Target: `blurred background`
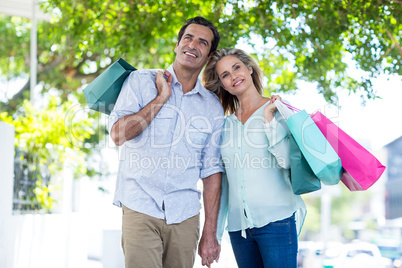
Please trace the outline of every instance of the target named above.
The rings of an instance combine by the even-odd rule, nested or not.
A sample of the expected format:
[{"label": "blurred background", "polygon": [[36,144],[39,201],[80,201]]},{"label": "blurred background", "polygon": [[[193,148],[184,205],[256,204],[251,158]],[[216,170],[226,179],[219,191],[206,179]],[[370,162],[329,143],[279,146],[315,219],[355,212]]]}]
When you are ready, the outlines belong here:
[{"label": "blurred background", "polygon": [[[319,110],[379,159],[387,168],[378,181],[366,191],[352,192],[341,183],[302,196],[307,206],[308,212],[299,241],[298,267],[402,267],[402,131],[400,103],[402,96],[402,25],[402,3],[398,1],[221,1],[108,1],[98,0],[74,1],[0,0],[0,156],[0,267],[75,267],[125,267],[120,243],[121,227],[121,210],[112,205],[119,155],[119,150],[109,138],[106,128],[108,117],[87,107],[82,90],[120,56],[136,68],[166,68],[173,62],[175,55],[173,51],[179,30],[188,18],[201,15],[216,23],[222,35],[220,47],[235,46],[252,54],[262,67],[264,75],[265,95],[280,94],[294,106],[312,113]],[[212,267],[236,267],[228,236],[224,235],[220,260]],[[198,255],[194,267],[202,267]]]}]

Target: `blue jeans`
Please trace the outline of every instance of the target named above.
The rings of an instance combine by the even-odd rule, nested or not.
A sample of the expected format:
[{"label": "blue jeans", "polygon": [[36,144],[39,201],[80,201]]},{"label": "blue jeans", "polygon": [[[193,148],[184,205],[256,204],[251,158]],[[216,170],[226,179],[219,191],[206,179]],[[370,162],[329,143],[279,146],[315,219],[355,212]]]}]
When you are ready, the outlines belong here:
[{"label": "blue jeans", "polygon": [[285,219],[270,223],[264,227],[248,229],[246,231],[247,238],[246,239],[241,236],[241,231],[229,232],[231,242],[235,257],[239,268],[245,268],[264,267],[277,268],[281,267],[286,268],[297,268],[297,255],[298,247],[297,234],[294,213],[293,216]]}]

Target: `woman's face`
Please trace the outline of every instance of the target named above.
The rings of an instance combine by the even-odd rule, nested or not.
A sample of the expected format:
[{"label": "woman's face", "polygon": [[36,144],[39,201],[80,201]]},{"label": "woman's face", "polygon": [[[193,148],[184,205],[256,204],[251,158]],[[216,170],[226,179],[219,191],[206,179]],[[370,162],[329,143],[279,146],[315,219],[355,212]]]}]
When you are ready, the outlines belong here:
[{"label": "woman's face", "polygon": [[233,95],[239,95],[248,89],[254,86],[253,81],[251,75],[253,71],[251,67],[249,68],[239,59],[235,56],[231,55],[228,55],[219,60],[216,65],[216,71],[221,82],[225,90],[226,90]]}]

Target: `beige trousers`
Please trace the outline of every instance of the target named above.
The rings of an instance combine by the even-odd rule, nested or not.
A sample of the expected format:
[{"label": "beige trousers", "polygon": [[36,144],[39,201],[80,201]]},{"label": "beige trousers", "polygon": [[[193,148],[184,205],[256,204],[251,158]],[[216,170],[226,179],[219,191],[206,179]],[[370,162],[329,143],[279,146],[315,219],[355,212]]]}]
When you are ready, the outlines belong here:
[{"label": "beige trousers", "polygon": [[197,244],[199,237],[199,214],[180,223],[167,225],[165,220],[155,218],[129,209],[123,205],[122,236],[122,246],[125,258],[125,268],[188,268],[193,267],[195,259]]}]

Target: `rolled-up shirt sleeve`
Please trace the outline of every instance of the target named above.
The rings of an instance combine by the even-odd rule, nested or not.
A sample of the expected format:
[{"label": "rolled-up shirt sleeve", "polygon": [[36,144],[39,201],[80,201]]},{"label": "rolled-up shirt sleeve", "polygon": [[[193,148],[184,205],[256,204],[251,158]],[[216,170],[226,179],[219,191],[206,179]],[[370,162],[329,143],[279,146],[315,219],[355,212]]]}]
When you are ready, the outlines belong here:
[{"label": "rolled-up shirt sleeve", "polygon": [[224,121],[223,112],[213,119],[214,125],[213,132],[208,136],[207,143],[202,152],[201,161],[200,178],[206,178],[211,175],[216,173],[223,172],[223,168],[221,164],[221,160],[220,149],[222,142],[221,134]]},{"label": "rolled-up shirt sleeve", "polygon": [[110,134],[113,126],[119,119],[127,115],[136,113],[141,110],[141,97],[140,93],[141,83],[138,72],[134,71],[127,77],[122,86],[122,88],[114,107],[109,117],[108,124],[108,130]]},{"label": "rolled-up shirt sleeve", "polygon": [[264,124],[265,128],[265,132],[269,142],[268,150],[276,159],[280,167],[286,169],[290,169],[290,150],[288,133],[284,127],[278,121],[276,117],[274,117],[271,122]]}]

